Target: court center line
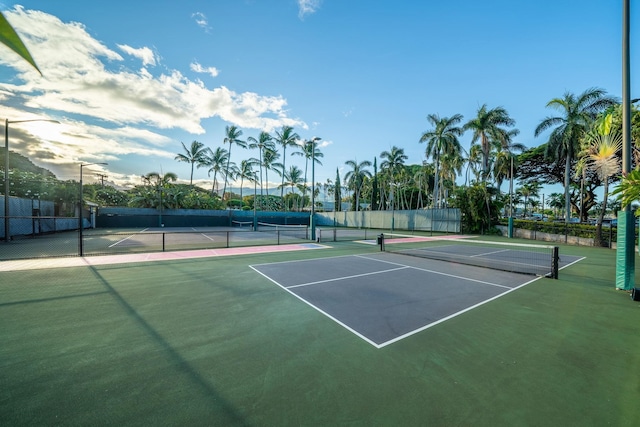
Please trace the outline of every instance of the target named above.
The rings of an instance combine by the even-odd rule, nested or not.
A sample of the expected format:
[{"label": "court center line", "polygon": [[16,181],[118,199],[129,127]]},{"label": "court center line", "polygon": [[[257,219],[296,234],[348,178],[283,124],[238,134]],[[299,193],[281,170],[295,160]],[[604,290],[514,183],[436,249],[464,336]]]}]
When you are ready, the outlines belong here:
[{"label": "court center line", "polygon": [[510,250],[506,249],[502,249],[504,250],[499,250],[491,252],[478,254],[476,255],[472,255],[470,256],[471,258],[476,257],[481,257],[495,254],[500,253],[507,252]]},{"label": "court center line", "polygon": [[288,289],[296,288],[300,287],[313,285],[336,281],[361,277],[378,274],[390,272],[405,269],[412,268],[408,266],[402,266],[402,267],[366,273],[349,276],[345,276],[337,278],[323,280],[290,286],[286,287]]},{"label": "court center line", "polygon": [[454,278],[480,283],[492,286],[504,288],[509,289],[513,289],[512,287],[484,281],[470,278],[461,276],[454,275],[433,270],[415,267],[393,262],[369,257],[360,255],[356,255],[359,257],[380,262],[387,263],[394,265],[403,266],[414,269]]},{"label": "court center line", "polygon": [[115,246],[129,239],[134,237],[134,235],[131,235],[114,243],[108,246],[110,248]]}]

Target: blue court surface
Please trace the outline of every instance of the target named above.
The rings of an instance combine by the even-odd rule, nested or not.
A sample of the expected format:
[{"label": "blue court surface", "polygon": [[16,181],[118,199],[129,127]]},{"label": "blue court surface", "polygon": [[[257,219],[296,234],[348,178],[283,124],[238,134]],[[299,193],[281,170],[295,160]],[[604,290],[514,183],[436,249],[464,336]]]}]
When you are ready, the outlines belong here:
[{"label": "blue court surface", "polygon": [[[382,252],[377,254],[358,255],[252,265],[251,268],[302,301],[330,318],[374,346],[380,348],[396,342],[506,294],[536,280],[552,280],[539,277],[447,262],[424,259]],[[563,266],[579,261],[579,257],[563,256]]]}]

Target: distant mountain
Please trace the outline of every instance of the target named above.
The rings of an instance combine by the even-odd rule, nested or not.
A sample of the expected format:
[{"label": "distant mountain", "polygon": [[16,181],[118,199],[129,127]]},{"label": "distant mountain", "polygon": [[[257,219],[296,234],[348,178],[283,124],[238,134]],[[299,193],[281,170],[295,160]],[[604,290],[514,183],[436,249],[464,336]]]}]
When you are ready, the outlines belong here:
[{"label": "distant mountain", "polygon": [[[56,178],[54,174],[50,171],[44,168],[40,167],[36,165],[28,158],[12,151],[9,151],[9,169],[11,170],[16,169],[23,172],[29,172],[40,175],[49,177]],[[0,150],[0,169],[4,170],[5,160],[4,150]]]}]

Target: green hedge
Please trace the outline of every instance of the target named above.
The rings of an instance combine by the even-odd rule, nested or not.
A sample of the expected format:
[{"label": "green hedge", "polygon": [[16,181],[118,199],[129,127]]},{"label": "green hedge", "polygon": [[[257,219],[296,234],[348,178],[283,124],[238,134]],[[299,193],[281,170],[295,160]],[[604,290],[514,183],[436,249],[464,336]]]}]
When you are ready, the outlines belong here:
[{"label": "green hedge", "polygon": [[[575,223],[559,223],[542,221],[528,220],[514,220],[514,228],[530,230],[547,233],[572,236],[586,238],[594,238],[595,236],[596,226],[594,225]],[[615,242],[617,238],[617,230],[615,226],[610,232],[610,227],[602,227],[602,237],[608,240],[611,233],[611,241]],[[504,219],[500,221],[500,225],[508,226],[508,219]]]}]

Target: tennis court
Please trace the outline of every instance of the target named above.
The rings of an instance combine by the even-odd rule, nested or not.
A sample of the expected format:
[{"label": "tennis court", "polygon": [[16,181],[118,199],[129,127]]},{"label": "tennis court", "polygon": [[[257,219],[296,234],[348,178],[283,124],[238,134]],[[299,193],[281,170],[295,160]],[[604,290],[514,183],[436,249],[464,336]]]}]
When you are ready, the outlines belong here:
[{"label": "tennis court", "polygon": [[[640,415],[638,407],[640,368],[639,304],[614,288],[615,252],[599,248],[560,246],[561,262],[587,257],[562,269],[557,280],[380,251],[380,246],[351,241],[320,243],[307,241],[292,245],[155,253],[28,260],[19,268],[0,269],[0,425],[207,425],[226,426],[377,425],[634,425]],[[253,268],[259,268],[283,286],[277,286]],[[3,261],[0,265],[18,265],[24,261]],[[377,336],[370,324],[385,332]],[[387,313],[384,321],[375,311]],[[445,265],[444,270],[425,265]]]},{"label": "tennis court", "polygon": [[[374,254],[252,265],[253,269],[287,291],[366,341],[378,348],[391,344],[506,294],[537,279],[527,275],[502,271],[492,271],[472,265],[461,265],[435,260],[419,259],[391,253]],[[488,247],[484,246],[446,245],[430,248],[437,254],[464,254],[472,259],[480,257],[494,259],[507,256],[505,247]],[[540,270],[536,259],[529,260],[531,252],[516,251],[519,268],[524,264],[534,265],[534,271]],[[561,269],[583,258],[568,255],[563,257]]]}]

